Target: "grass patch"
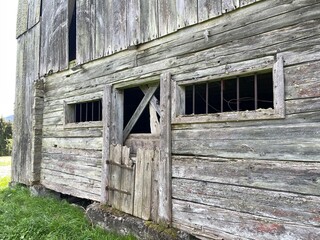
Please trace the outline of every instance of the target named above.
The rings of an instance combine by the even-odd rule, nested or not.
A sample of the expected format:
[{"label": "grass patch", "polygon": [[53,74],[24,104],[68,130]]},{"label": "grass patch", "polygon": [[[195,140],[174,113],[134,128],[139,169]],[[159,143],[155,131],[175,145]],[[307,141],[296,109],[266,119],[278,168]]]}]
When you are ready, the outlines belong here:
[{"label": "grass patch", "polygon": [[0,191],[8,187],[9,183],[11,179],[9,176],[4,177],[0,178]]},{"label": "grass patch", "polygon": [[10,166],[11,164],[11,157],[0,157],[0,166]]},{"label": "grass patch", "polygon": [[[83,210],[78,207],[71,205],[65,201],[61,201],[47,197],[32,197],[28,189],[20,186],[11,189],[7,188],[0,190],[0,239],[10,240],[23,239],[37,240],[40,239],[61,240],[65,239],[70,240],[132,240],[136,238],[129,236],[125,237],[116,235],[111,233],[107,233],[103,230],[90,224],[84,215]],[[1,180],[1,184],[7,184],[8,179]]]}]

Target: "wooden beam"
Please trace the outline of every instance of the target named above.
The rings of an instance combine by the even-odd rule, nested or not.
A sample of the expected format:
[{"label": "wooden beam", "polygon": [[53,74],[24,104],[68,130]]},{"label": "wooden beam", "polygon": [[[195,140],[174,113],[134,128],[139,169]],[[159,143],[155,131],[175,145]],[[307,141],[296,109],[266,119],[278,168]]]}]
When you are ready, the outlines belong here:
[{"label": "wooden beam", "polygon": [[[159,102],[157,98],[154,96],[153,95],[150,101],[150,103],[159,115],[160,117],[160,106],[158,102]],[[144,94],[146,94],[149,88],[147,85],[143,85],[139,87]]]},{"label": "wooden beam", "polygon": [[282,117],[285,117],[285,103],[284,76],[284,63],[283,56],[281,56],[277,55],[277,60],[273,67],[273,85],[274,97],[274,109],[276,114]]},{"label": "wooden beam", "polygon": [[171,156],[171,90],[170,92],[171,84],[171,73],[166,73],[161,75],[160,82],[160,104],[161,108],[160,123],[160,150],[159,173],[159,217],[158,222],[163,222],[171,225],[172,217],[172,210],[171,187],[172,189],[171,180],[172,171]]},{"label": "wooden beam", "polygon": [[112,87],[111,85],[107,85],[104,90],[103,99],[103,142],[102,163],[102,169],[101,190],[101,203],[105,205],[108,201],[109,197],[106,188],[109,184],[108,174],[109,172],[109,166],[106,162],[110,161],[110,146],[111,114],[111,107],[112,103],[111,101],[112,91]]},{"label": "wooden beam", "polygon": [[143,111],[150,101],[153,95],[157,89],[159,85],[160,84],[157,84],[149,88],[148,92],[147,92],[134,113],[128,123],[123,132],[123,141],[125,141],[135,124],[138,120]]}]

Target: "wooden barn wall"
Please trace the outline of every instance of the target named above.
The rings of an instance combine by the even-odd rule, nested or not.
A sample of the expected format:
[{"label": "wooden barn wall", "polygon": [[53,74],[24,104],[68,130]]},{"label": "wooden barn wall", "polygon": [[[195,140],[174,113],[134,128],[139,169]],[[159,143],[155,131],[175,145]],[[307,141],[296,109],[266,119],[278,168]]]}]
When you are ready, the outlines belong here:
[{"label": "wooden barn wall", "polygon": [[[217,235],[227,238],[277,239],[316,239],[320,238],[319,225],[320,189],[319,185],[320,173],[319,142],[320,102],[319,68],[320,60],[320,3],[315,0],[291,0],[279,1],[265,0],[242,9],[182,30],[142,45],[137,49],[130,49],[86,64],[74,71],[69,70],[46,77],[43,126],[43,157],[41,181],[44,185],[55,190],[80,197],[99,200],[100,188],[102,133],[102,126],[84,124],[78,128],[69,128],[64,125],[64,102],[76,102],[102,96],[105,84],[131,81],[136,84],[142,79],[159,79],[160,73],[171,72],[173,83],[189,79],[216,77],[233,73],[242,73],[238,66],[252,64],[277,55],[284,57],[286,119],[218,123],[188,124],[172,124],[172,163],[173,225],[199,236],[206,236],[212,238]],[[203,15],[214,14],[212,10]]]},{"label": "wooden barn wall", "polygon": [[[258,0],[171,0],[112,0],[108,1],[100,0],[77,0],[76,5],[77,11],[76,15],[77,23],[77,52],[76,60],[77,64],[82,64],[149,41],[174,32],[180,29],[194,24],[199,23],[258,1]],[[41,68],[41,76],[68,68],[68,33],[70,18],[68,21],[68,0],[60,0],[56,1],[46,0],[42,0],[42,19]],[[26,28],[38,20],[39,13],[40,0],[29,0],[29,18],[25,17],[30,21],[19,21],[17,35],[24,32]],[[21,1],[21,12],[24,13],[27,6],[23,4],[26,1]]]},{"label": "wooden barn wall", "polygon": [[41,29],[41,47],[40,68],[40,72],[41,76],[50,73],[56,72],[67,69],[69,65],[68,54],[69,54],[68,43],[68,36],[69,38],[68,29],[68,0],[42,0],[42,6]]},{"label": "wooden barn wall", "polygon": [[14,143],[13,156],[14,162],[12,170],[13,181],[28,184],[34,180],[32,176],[32,149],[33,145],[32,141],[33,133],[33,128],[32,126],[33,122],[32,115],[33,111],[34,97],[33,98],[34,91],[33,87],[34,81],[38,79],[39,73],[40,30],[40,23],[39,23],[18,38],[17,53],[16,95],[15,96]]}]

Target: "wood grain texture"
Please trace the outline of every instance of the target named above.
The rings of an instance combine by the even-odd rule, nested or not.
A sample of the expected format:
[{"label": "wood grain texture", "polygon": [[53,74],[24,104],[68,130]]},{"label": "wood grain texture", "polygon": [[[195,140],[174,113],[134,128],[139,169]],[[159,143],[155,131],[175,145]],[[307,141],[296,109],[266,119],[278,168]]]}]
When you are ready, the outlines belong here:
[{"label": "wood grain texture", "polygon": [[198,18],[199,22],[201,22],[221,15],[222,13],[222,1],[224,0],[213,0],[215,1],[209,0],[198,0]]},{"label": "wood grain texture", "polygon": [[141,17],[140,22],[140,26],[141,42],[143,42],[144,43],[157,38],[159,37],[159,28],[158,1],[156,0],[152,0],[146,1],[144,0],[140,2],[140,13]]},{"label": "wood grain texture", "polygon": [[[131,46],[138,45],[141,41],[140,37],[141,35],[140,29],[141,23],[141,0],[127,0],[127,15],[126,19],[127,23],[127,27],[126,46]],[[150,24],[152,23],[147,23]]]},{"label": "wood grain texture", "polygon": [[25,33],[28,29],[28,1],[24,0],[19,0],[18,5],[17,21],[16,26],[16,36],[17,38],[21,35]]},{"label": "wood grain texture", "polygon": [[30,29],[37,24],[40,20],[41,4],[41,0],[28,0],[28,29]]},{"label": "wood grain texture", "polygon": [[191,25],[196,24],[198,21],[198,5],[197,1],[199,0],[176,0],[177,18],[177,29],[178,29]]},{"label": "wood grain texture", "polygon": [[159,204],[158,211],[159,222],[164,222],[170,224],[172,220],[171,191],[171,173],[172,169],[171,160],[171,93],[171,73],[163,73],[160,78],[160,107],[161,111],[160,118],[160,149],[159,172]]},{"label": "wood grain texture", "polygon": [[177,30],[177,11],[176,0],[159,0],[158,2],[159,26],[159,35],[160,37],[171,33]]}]

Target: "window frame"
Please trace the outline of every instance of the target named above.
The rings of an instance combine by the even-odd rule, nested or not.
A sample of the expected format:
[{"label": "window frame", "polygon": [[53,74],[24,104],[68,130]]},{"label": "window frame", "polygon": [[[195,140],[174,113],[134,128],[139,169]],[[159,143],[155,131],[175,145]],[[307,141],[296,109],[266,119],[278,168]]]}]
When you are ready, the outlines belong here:
[{"label": "window frame", "polygon": [[[225,69],[230,69],[229,73],[226,71],[223,73],[213,77],[209,76],[205,76],[198,79],[172,81],[172,95],[173,96],[172,103],[173,108],[172,113],[172,124],[199,123],[218,122],[237,121],[260,120],[277,119],[281,119],[285,118],[285,107],[284,84],[284,65],[282,56],[277,56],[276,60],[272,57],[268,56],[257,60],[256,62],[251,60],[244,62],[234,64],[237,66],[220,66],[215,68],[223,67]],[[218,80],[244,76],[268,71],[272,70],[273,78],[273,108],[241,111],[201,114],[195,114],[185,115],[185,86],[192,84],[201,83]]]},{"label": "window frame", "polygon": [[69,101],[64,101],[64,128],[79,128],[84,127],[82,128],[93,127],[102,127],[103,125],[103,118],[101,114],[101,120],[95,121],[74,122],[70,119],[74,119],[74,114],[72,105],[85,103],[88,102],[101,101],[101,106],[102,112],[103,114],[103,103],[102,94],[98,94],[97,96],[89,98],[85,98],[77,99],[79,98]]}]

